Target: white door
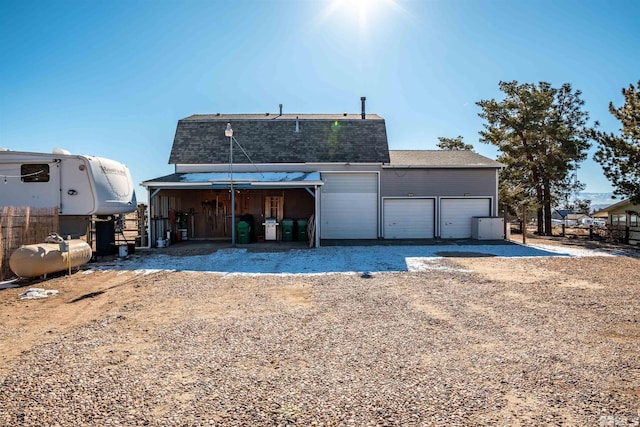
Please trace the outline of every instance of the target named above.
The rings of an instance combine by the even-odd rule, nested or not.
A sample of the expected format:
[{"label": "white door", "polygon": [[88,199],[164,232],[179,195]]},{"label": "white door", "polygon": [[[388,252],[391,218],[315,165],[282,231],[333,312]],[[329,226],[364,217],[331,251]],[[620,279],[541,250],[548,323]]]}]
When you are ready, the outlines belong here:
[{"label": "white door", "polygon": [[320,225],[320,237],[324,239],[376,239],[378,227],[378,177],[376,173],[321,173],[324,184],[321,188]]},{"label": "white door", "polygon": [[471,229],[471,217],[481,217],[490,216],[490,198],[464,199],[446,199],[442,198],[440,202],[440,221],[441,227],[440,234],[442,238],[470,238],[472,234]]},{"label": "white door", "polygon": [[383,203],[384,238],[389,239],[415,238],[416,239],[434,238],[435,218],[435,201],[431,199],[407,198],[399,199],[385,199]]}]

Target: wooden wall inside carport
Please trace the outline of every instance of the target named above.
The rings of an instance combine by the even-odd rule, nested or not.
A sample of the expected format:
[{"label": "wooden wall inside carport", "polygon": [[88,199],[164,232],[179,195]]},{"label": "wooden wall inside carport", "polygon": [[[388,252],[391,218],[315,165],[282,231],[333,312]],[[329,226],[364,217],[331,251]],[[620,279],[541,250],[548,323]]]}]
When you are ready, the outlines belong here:
[{"label": "wooden wall inside carport", "polygon": [[[188,230],[189,237],[198,239],[225,238],[231,238],[231,205],[229,189],[213,190],[206,190],[163,190],[156,196],[170,199],[175,198],[179,211],[188,213],[190,224]],[[309,218],[315,211],[315,199],[304,189],[270,189],[258,190],[238,189],[235,196],[236,212],[236,223],[243,215],[252,215],[254,220],[255,235],[264,235],[264,220],[265,198],[271,196],[282,196],[284,204],[283,208],[284,218],[296,219],[301,218]],[[178,227],[174,225],[174,232]]]}]

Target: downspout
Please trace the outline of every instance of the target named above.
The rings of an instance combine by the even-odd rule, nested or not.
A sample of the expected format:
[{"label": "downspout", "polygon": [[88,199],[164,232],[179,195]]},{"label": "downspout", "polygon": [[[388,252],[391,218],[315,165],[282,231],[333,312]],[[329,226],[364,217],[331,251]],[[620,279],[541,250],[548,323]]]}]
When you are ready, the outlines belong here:
[{"label": "downspout", "polygon": [[495,199],[494,207],[494,211],[493,216],[498,216],[498,212],[499,198],[498,199],[499,191],[499,169],[496,169],[496,181],[495,190],[494,201]]},{"label": "downspout", "polygon": [[383,237],[383,232],[382,209],[381,185],[381,172],[377,172],[377,211],[377,238],[379,239]]}]

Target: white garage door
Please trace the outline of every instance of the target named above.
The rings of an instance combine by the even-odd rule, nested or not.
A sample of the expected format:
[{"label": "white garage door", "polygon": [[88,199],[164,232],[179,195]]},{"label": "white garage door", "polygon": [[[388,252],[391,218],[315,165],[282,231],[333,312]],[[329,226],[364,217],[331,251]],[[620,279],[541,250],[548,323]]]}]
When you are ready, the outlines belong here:
[{"label": "white garage door", "polygon": [[490,199],[484,198],[482,199],[441,199],[440,205],[440,218],[441,228],[440,233],[442,238],[471,238],[471,218],[475,216],[490,216]]},{"label": "white garage door", "polygon": [[378,235],[378,177],[376,173],[321,173],[324,184],[321,188],[320,235],[322,239],[376,239]]},{"label": "white garage door", "polygon": [[401,199],[385,199],[383,203],[384,238],[389,239],[414,238],[434,238],[435,214],[435,201],[432,199],[419,199],[403,198]]}]

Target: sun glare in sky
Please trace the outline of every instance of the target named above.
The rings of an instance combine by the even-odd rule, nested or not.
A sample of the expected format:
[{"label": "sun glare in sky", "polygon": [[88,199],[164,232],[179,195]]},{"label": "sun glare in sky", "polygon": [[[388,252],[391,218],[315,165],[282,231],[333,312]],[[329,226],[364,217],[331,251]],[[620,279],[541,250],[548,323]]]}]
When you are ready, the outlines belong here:
[{"label": "sun glare in sky", "polygon": [[396,0],[331,0],[328,5],[324,10],[320,20],[324,21],[338,16],[349,22],[355,22],[357,26],[359,35],[363,38],[367,36],[373,23],[383,15],[391,10],[398,12],[404,12]]}]

